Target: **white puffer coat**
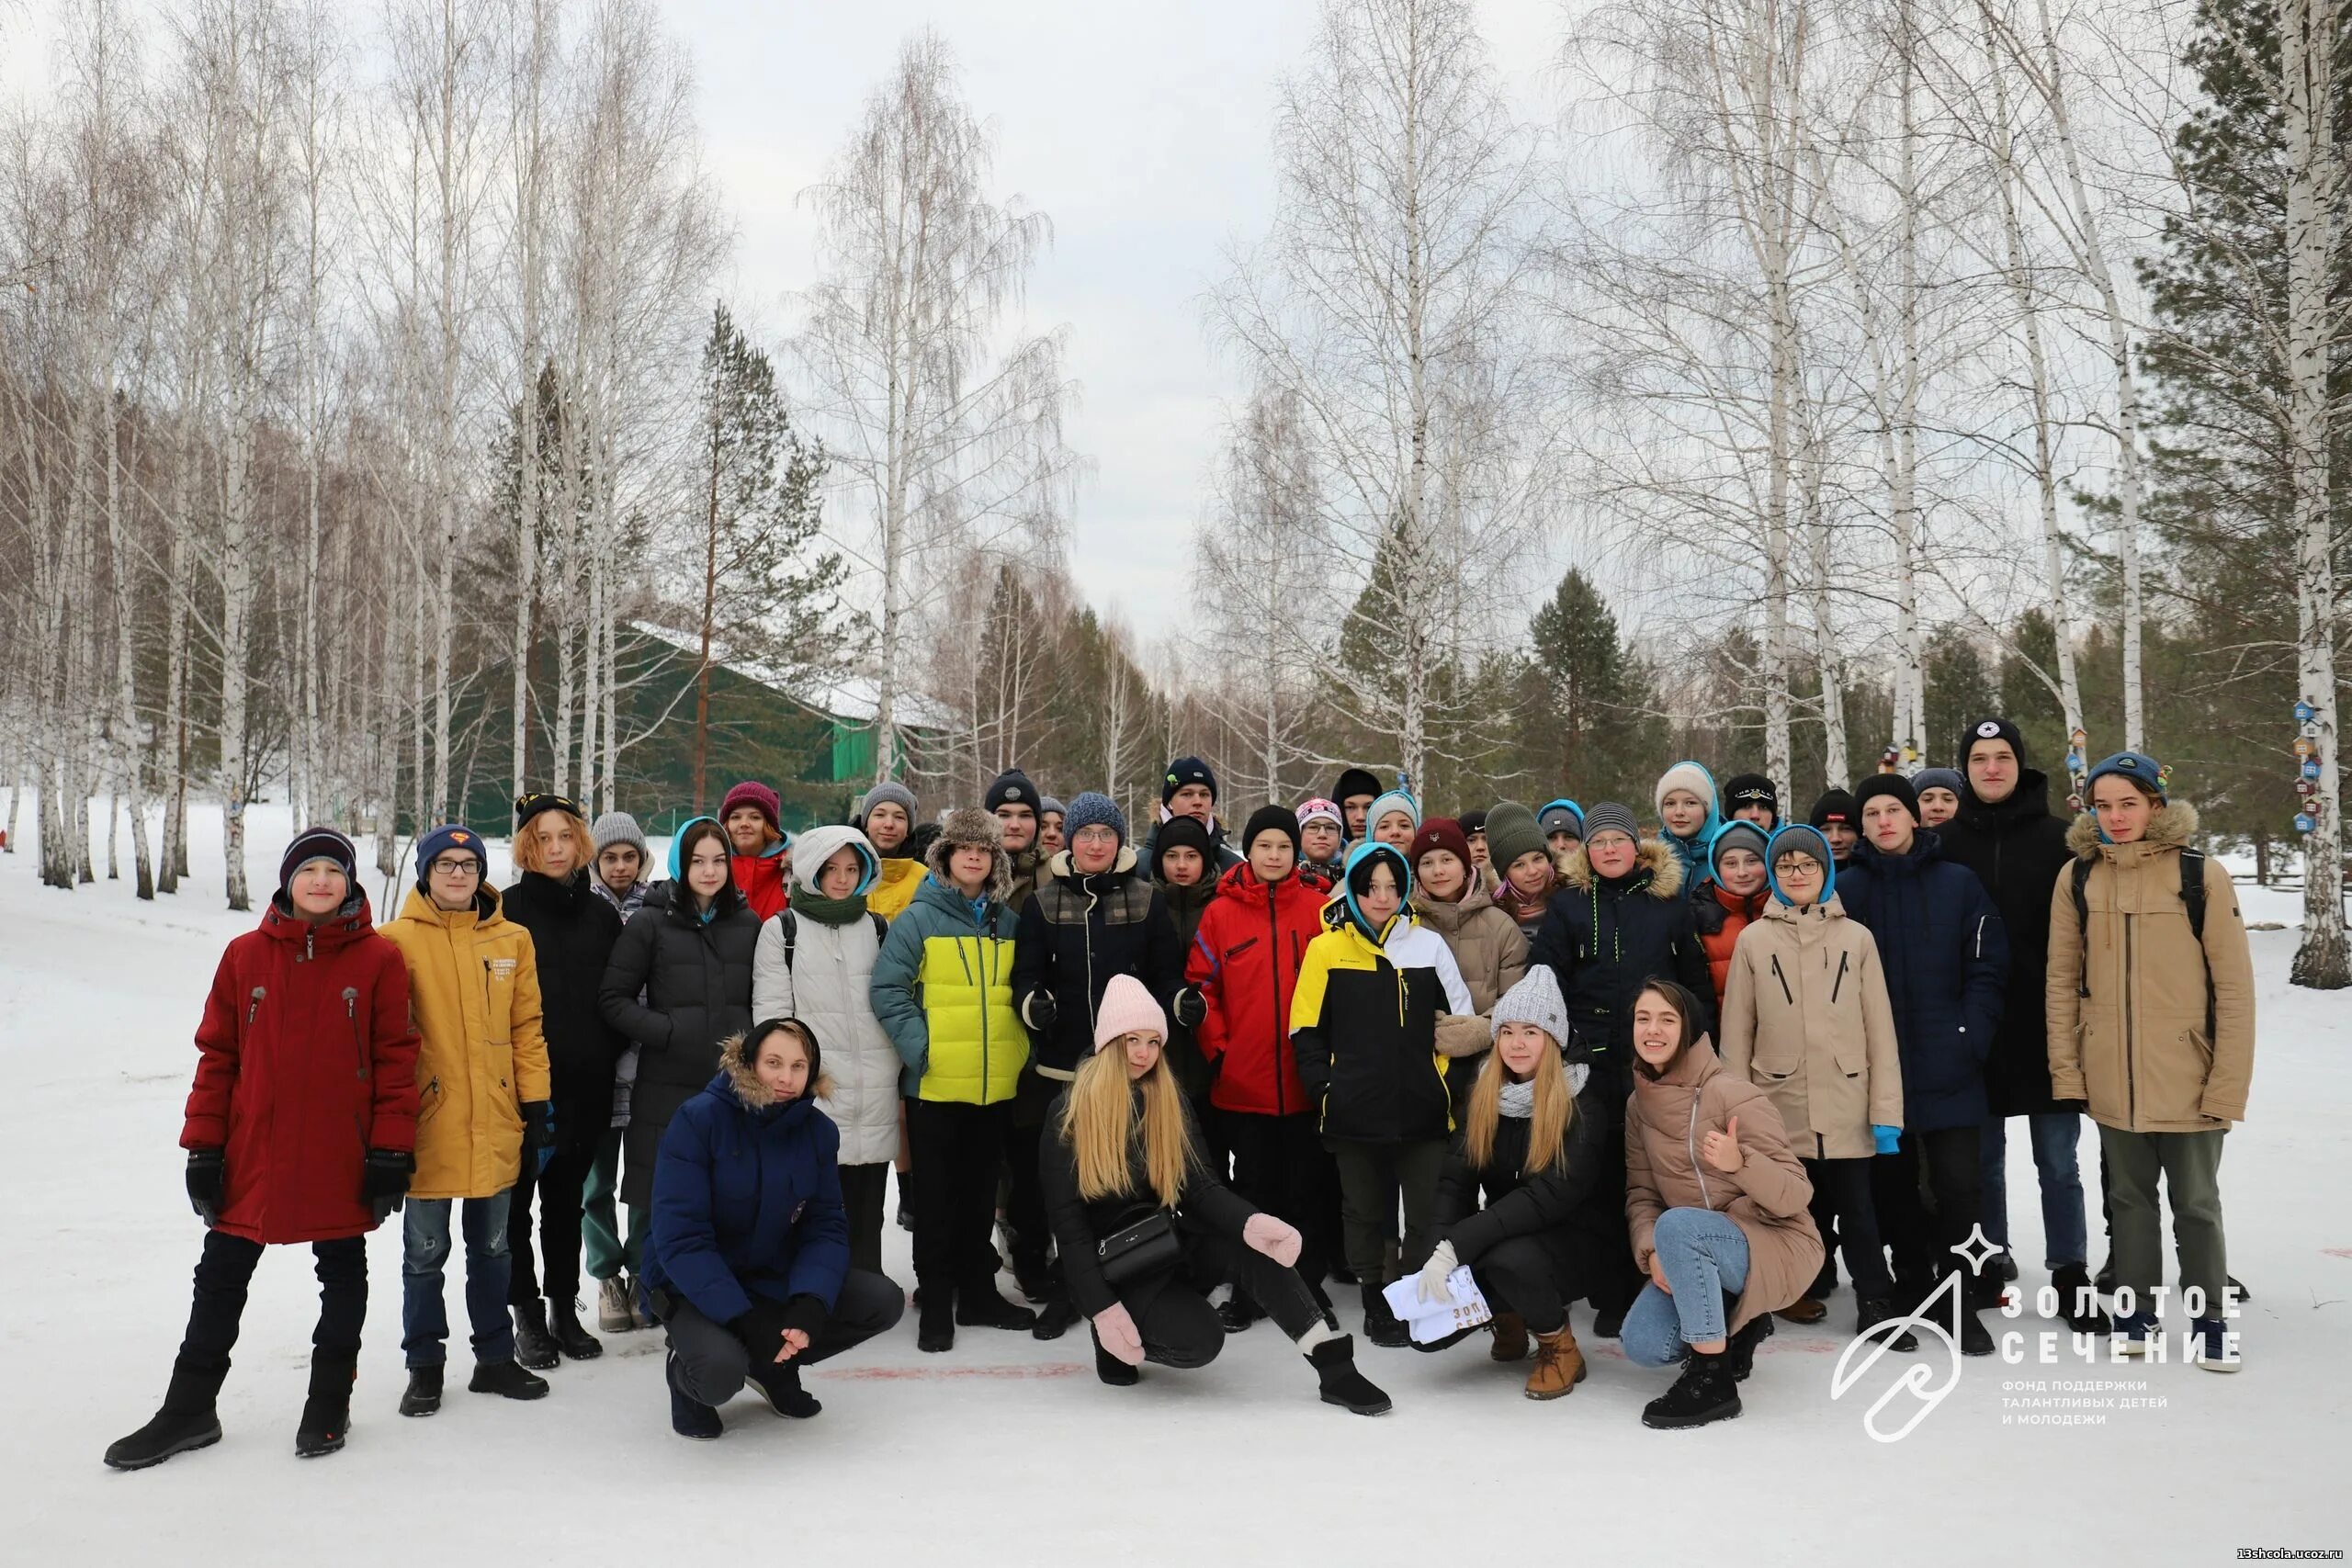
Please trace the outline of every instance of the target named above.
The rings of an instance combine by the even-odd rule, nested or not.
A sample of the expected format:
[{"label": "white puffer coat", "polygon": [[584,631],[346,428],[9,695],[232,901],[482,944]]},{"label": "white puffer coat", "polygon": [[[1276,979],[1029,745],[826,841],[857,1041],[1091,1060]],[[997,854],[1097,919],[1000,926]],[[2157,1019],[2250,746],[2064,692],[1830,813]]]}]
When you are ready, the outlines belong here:
[{"label": "white puffer coat", "polygon": [[[828,926],[801,910],[789,909],[763,922],[753,962],[752,1011],[755,1021],[789,1016],[805,1021],[818,1037],[833,1090],[819,1103],[841,1132],[839,1164],[858,1165],[891,1162],[899,1151],[900,1058],[872,1009],[868,988],[882,939],[875,919],[864,914],[842,926]],[[866,866],[860,893],[875,885],[879,859],[861,832],[851,828],[828,825],[798,836],[794,842],[795,902],[817,891],[816,876],[828,859],[846,845],[857,849]],[[786,923],[791,933],[787,961]]]}]

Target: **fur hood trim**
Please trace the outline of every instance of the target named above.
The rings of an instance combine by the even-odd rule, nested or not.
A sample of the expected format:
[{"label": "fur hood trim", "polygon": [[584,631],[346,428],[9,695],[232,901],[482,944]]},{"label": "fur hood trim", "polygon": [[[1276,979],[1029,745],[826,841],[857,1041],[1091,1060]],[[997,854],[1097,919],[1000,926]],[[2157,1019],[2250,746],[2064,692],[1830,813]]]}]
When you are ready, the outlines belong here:
[{"label": "fur hood trim", "polygon": [[[737,1099],[748,1109],[755,1111],[766,1109],[775,1103],[775,1097],[760,1078],[752,1065],[744,1059],[742,1050],[745,1035],[736,1033],[721,1042],[719,1066]],[[830,1076],[822,1071],[821,1063],[816,1082],[803,1092],[802,1100],[830,1098],[834,1087]]]},{"label": "fur hood trim", "polygon": [[[2143,842],[2154,849],[2186,848],[2197,831],[2199,819],[2195,807],[2185,801],[2169,801],[2153,813]],[[2086,861],[2095,859],[2103,849],[2113,848],[2100,838],[2095,812],[2086,811],[2077,815],[2067,830],[2066,843],[2076,858]]]},{"label": "fur hood trim", "polygon": [[[1657,837],[1642,838],[1637,848],[1637,870],[1646,868],[1652,875],[1646,890],[1650,897],[1667,902],[1680,897],[1685,874],[1680,856]],[[1560,887],[1588,893],[1596,881],[1585,849],[1581,842],[1568,852],[1558,880]]]}]

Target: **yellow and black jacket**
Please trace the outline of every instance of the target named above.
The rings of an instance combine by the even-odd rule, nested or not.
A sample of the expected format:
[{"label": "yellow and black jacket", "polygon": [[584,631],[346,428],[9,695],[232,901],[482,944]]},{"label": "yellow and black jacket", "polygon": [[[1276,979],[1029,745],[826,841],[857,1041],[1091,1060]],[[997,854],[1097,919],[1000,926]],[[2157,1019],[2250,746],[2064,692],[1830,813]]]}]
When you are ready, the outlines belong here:
[{"label": "yellow and black jacket", "polygon": [[1452,1128],[1444,1059],[1436,1051],[1436,1021],[1439,1012],[1469,1015],[1476,1010],[1448,946],[1408,912],[1393,916],[1377,940],[1351,917],[1344,898],[1325,908],[1325,931],[1306,948],[1288,1021],[1300,1077],[1310,1102],[1318,1106],[1318,1128],[1329,1136],[1368,1142],[1398,1142],[1445,1137]]}]

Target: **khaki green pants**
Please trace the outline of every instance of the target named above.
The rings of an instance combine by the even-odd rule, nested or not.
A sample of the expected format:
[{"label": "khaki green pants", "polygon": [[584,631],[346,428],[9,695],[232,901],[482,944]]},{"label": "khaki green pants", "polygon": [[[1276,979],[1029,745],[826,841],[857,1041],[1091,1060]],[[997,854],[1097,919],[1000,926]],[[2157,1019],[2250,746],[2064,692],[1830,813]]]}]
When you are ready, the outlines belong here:
[{"label": "khaki green pants", "polygon": [[2225,1242],[2218,1176],[2226,1130],[2191,1133],[2131,1133],[2101,1125],[2098,1130],[2106,1166],[2116,1285],[2134,1290],[2137,1312],[2149,1312],[2152,1292],[2163,1280],[2159,1180],[2168,1198],[2180,1268],[2180,1289],[2199,1288],[2204,1295],[2203,1317],[2221,1318],[2227,1275]]}]

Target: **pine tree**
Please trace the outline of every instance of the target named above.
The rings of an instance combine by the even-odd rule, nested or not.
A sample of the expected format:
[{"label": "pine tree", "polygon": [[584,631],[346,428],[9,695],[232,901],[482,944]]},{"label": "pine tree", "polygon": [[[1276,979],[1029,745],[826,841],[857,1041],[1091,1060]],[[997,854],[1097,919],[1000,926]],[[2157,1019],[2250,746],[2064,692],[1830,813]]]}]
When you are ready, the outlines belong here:
[{"label": "pine tree", "polygon": [[1537,771],[1537,791],[1548,796],[1565,792],[1584,799],[1645,800],[1646,781],[1663,768],[1663,724],[1655,718],[1646,671],[1621,636],[1616,617],[1583,573],[1572,568],[1532,622],[1532,661],[1543,681],[1532,761]]}]

